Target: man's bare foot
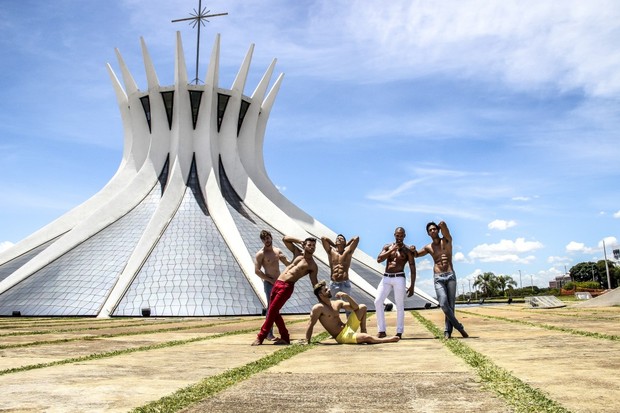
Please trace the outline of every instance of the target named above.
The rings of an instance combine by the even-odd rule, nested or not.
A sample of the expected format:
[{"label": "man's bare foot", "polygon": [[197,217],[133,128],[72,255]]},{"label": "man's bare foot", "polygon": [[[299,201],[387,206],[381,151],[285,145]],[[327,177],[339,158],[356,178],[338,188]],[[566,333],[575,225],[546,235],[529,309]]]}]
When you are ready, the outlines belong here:
[{"label": "man's bare foot", "polygon": [[262,342],[257,338],[251,345],[251,346],[255,346],[262,345]]},{"label": "man's bare foot", "polygon": [[401,337],[398,335],[394,335],[396,336],[391,337],[388,342],[396,342],[400,341]]},{"label": "man's bare foot", "polygon": [[378,332],[378,333],[377,337],[380,338],[384,338],[386,337],[386,333],[384,332]]}]

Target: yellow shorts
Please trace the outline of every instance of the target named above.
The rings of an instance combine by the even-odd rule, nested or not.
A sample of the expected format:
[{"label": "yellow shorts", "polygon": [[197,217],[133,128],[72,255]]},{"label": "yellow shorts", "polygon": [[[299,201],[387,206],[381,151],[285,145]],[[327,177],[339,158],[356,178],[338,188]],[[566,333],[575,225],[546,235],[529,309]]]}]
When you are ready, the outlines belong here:
[{"label": "yellow shorts", "polygon": [[357,317],[355,312],[351,312],[348,318],[346,325],[336,338],[336,341],[340,344],[357,344],[357,330],[359,329],[360,323],[359,319]]}]

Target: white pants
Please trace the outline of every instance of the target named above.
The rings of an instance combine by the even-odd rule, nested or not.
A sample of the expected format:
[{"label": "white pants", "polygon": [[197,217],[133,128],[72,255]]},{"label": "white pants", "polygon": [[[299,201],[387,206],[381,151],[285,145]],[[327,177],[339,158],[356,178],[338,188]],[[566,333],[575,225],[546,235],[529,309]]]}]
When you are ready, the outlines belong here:
[{"label": "white pants", "polygon": [[378,332],[386,332],[386,327],[384,309],[384,302],[393,288],[394,290],[395,303],[397,311],[397,323],[396,332],[402,334],[404,331],[404,301],[406,290],[406,281],[405,277],[390,277],[384,276],[377,289],[377,296],[374,303],[376,311],[377,325]]}]

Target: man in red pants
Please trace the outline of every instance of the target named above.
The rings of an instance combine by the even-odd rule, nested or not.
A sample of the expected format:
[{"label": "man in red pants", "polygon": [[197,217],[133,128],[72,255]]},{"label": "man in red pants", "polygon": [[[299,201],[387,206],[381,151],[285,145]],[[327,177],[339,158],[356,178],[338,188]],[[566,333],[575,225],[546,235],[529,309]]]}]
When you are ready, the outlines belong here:
[{"label": "man in red pants", "polygon": [[[292,295],[295,283],[304,276],[308,275],[313,286],[318,283],[318,268],[313,257],[316,247],[316,239],[312,238],[307,238],[303,241],[286,235],[283,240],[288,249],[294,253],[294,257],[291,263],[282,273],[275,282],[272,289],[269,306],[266,319],[261,329],[252,345],[261,345],[275,323],[280,333],[281,337],[275,340],[273,344],[290,344],[290,339],[289,334],[282,317],[280,311],[286,302]],[[295,244],[300,244],[302,248],[297,247]]]}]

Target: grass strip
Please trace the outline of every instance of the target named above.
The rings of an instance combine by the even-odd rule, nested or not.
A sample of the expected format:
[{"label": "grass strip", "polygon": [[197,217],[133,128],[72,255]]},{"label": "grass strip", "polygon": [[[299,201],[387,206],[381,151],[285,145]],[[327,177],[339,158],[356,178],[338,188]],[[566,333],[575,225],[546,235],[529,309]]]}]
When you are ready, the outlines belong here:
[{"label": "grass strip", "polygon": [[[30,331],[18,331],[4,334],[0,334],[0,338],[4,337],[15,336],[40,335],[51,334],[60,334],[70,332],[90,331],[115,328],[126,328],[148,326],[156,327],[160,326],[164,326],[167,324],[175,324],[195,321],[193,320],[182,320],[158,322],[152,322],[150,321],[146,322],[142,320],[138,322],[110,325],[86,327],[82,327],[62,329],[38,330]],[[222,322],[222,324],[228,324],[236,321],[240,322],[245,320],[237,319],[235,320]],[[171,329],[175,327],[167,327]],[[210,324],[216,324],[215,322]]]},{"label": "grass strip", "polygon": [[0,345],[0,349],[6,349],[27,347],[51,344],[55,344],[76,341],[92,340],[110,338],[123,336],[140,335],[170,332],[180,331],[224,325],[245,322],[245,320],[237,320],[233,321],[220,323],[211,323],[188,326],[182,326],[139,331],[132,331],[119,333],[94,335],[53,340],[44,340],[25,343],[9,344],[4,344]]},{"label": "grass strip", "polygon": [[417,311],[412,311],[413,316],[422,324],[437,338],[441,339],[446,347],[453,353],[475,369],[485,386],[495,392],[519,413],[535,412],[540,413],[569,413],[571,412],[555,401],[550,399],[541,391],[529,385],[494,363],[489,358],[467,346],[462,340],[444,339],[443,332],[429,320],[424,317]]},{"label": "grass strip", "polygon": [[[45,363],[32,364],[8,369],[0,370],[0,376],[15,373],[49,367],[68,364],[113,357],[137,352],[154,350],[214,339],[223,337],[256,332],[258,328],[247,328],[249,329],[238,330],[222,333],[215,334],[208,336],[195,337],[183,340],[174,340],[161,343],[120,350],[116,350],[102,353],[96,353],[85,356],[71,358]],[[287,324],[294,324],[307,320],[291,320]]]},{"label": "grass strip", "polygon": [[196,342],[203,341],[229,336],[257,332],[255,327],[250,329],[238,330],[230,332],[216,334],[209,336],[195,337],[183,340],[174,340],[156,344],[132,348],[101,353],[96,353],[85,356],[71,358],[45,363],[41,363],[23,366],[4,370],[0,370],[0,376],[8,374],[55,366],[74,363],[107,358],[143,351],[147,351],[182,345]]},{"label": "grass strip", "polygon": [[[580,313],[573,308],[572,309],[562,308],[557,309],[546,309],[544,315],[549,316],[554,316],[576,318],[601,321],[617,321],[620,317],[616,316],[614,318],[613,314],[607,313],[606,316],[602,316],[598,313],[588,312],[588,314]],[[524,308],[514,307],[510,308],[506,307],[498,307],[496,306],[492,308],[496,311],[501,311],[509,313],[513,313],[518,312],[522,313],[542,315],[541,308]],[[459,309],[458,311],[468,311]],[[566,312],[571,311],[573,312]]]},{"label": "grass strip", "polygon": [[513,319],[502,317],[476,313],[462,310],[458,310],[459,313],[475,316],[483,318],[491,319],[534,327],[548,329],[546,330],[558,331],[586,337],[615,341],[620,341],[620,336],[594,332],[590,332],[581,330],[567,328],[541,323],[537,323],[529,321]]},{"label": "grass strip", "polygon": [[316,342],[326,339],[330,335],[325,332],[313,337],[315,343],[306,345],[293,344],[264,357],[240,367],[230,369],[221,374],[206,378],[196,384],[188,386],[177,391],[170,395],[132,410],[133,413],[170,412],[176,412],[182,409],[214,395],[240,382],[249,378],[253,375],[265,370],[316,346]]}]

